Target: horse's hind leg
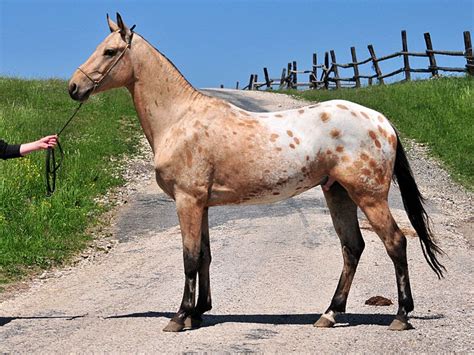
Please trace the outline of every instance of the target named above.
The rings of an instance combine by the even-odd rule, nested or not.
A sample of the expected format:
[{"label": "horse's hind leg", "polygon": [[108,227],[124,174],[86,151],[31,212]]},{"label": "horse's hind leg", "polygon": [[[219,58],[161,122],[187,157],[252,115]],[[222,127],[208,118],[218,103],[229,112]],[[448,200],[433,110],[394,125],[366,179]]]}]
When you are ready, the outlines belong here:
[{"label": "horse's hind leg", "polygon": [[334,227],[340,239],[343,254],[344,264],[340,279],[330,305],[327,310],[314,325],[317,327],[331,327],[336,323],[335,316],[338,313],[345,312],[347,299],[353,278],[361,255],[365,245],[361,235],[357,217],[357,205],[352,201],[347,192],[339,183],[334,183],[329,190],[323,190],[331,215]]},{"label": "horse's hind leg", "polygon": [[408,322],[408,314],[414,308],[409,279],[406,251],[406,239],[393,218],[388,206],[386,198],[377,199],[374,196],[363,198],[358,202],[359,207],[363,210],[374,230],[382,240],[386,248],[388,254],[394,263],[397,283],[399,308],[396,317],[389,327],[390,330],[402,330],[411,329],[412,327]]}]

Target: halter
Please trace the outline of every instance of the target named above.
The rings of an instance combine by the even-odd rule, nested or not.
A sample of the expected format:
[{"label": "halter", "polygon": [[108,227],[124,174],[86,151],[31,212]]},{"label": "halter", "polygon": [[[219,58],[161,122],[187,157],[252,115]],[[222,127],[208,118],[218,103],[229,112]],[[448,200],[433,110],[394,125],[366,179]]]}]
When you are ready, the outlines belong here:
[{"label": "halter", "polygon": [[[56,176],[64,157],[64,153],[58,138],[57,144],[60,154],[60,158],[58,163],[56,163],[55,151],[54,148],[48,148],[46,155],[46,184],[47,196],[51,196],[55,190],[56,184]],[[84,71],[78,66],[78,70],[88,79],[92,82],[94,86],[90,94],[91,95],[108,75],[124,55],[126,50],[130,48],[134,32],[135,24],[130,28],[131,34],[126,46],[115,60],[101,76],[97,81],[93,79]],[[56,136],[59,136],[69,124],[76,115],[84,103],[81,102]]]}]

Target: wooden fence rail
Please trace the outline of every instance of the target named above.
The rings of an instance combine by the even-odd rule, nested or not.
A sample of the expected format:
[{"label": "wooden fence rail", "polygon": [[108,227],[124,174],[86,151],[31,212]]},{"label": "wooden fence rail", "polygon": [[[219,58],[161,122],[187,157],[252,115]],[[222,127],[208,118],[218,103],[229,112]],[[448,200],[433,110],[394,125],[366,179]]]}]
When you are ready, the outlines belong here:
[{"label": "wooden fence rail", "polygon": [[[381,86],[385,83],[384,79],[403,73],[405,81],[411,81],[411,73],[430,73],[432,77],[438,76],[440,71],[447,72],[465,72],[474,76],[474,61],[470,31],[463,32],[464,46],[464,51],[434,50],[430,33],[424,33],[426,49],[424,52],[409,52],[408,47],[406,30],[401,31],[402,50],[385,56],[377,57],[374,48],[370,43],[367,47],[371,57],[364,60],[358,61],[355,47],[350,47],[352,62],[342,64],[337,62],[335,51],[325,52],[324,63],[317,64],[317,54],[313,53],[311,70],[298,70],[296,61],[288,63],[286,68],[283,68],[280,78],[270,78],[267,67],[263,69],[265,81],[259,82],[257,73],[250,75],[249,84],[242,89],[257,90],[264,87],[268,90],[276,86],[280,89],[296,89],[300,87],[307,87],[311,89],[323,89],[347,87],[361,87],[361,79],[366,79],[369,86],[373,84],[374,78]],[[443,67],[437,65],[436,55],[464,57],[466,62],[465,67]],[[379,63],[398,57],[403,57],[403,67],[386,74],[382,73]],[[429,61],[428,68],[411,68],[409,57],[426,57]],[[374,73],[364,75],[360,73],[360,66],[371,62]],[[353,69],[353,77],[340,77],[339,68],[346,69]],[[298,82],[298,75],[309,74],[308,82]],[[322,70],[318,81],[318,69]]]}]

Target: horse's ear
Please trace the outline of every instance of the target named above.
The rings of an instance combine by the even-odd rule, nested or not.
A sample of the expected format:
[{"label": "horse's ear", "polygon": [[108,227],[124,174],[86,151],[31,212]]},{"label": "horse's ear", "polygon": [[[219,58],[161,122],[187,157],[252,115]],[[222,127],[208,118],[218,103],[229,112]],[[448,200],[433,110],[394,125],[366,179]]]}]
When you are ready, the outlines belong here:
[{"label": "horse's ear", "polygon": [[107,15],[107,19],[108,25],[110,29],[111,32],[114,32],[119,30],[119,28],[117,24],[113,21],[110,18],[108,14]]},{"label": "horse's ear", "polygon": [[123,40],[128,43],[130,42],[132,36],[132,32],[131,31],[125,24],[122,19],[122,18],[118,12],[116,14],[117,18],[117,22],[119,30]]}]

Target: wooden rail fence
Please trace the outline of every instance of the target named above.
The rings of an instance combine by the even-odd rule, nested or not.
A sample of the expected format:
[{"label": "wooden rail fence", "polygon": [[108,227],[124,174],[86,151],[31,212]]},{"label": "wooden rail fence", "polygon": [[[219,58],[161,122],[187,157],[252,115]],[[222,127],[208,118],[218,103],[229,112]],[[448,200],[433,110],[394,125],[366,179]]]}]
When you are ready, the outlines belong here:
[{"label": "wooden rail fence", "polygon": [[[374,48],[371,44],[367,46],[370,57],[362,61],[358,61],[355,47],[350,47],[352,62],[343,64],[338,64],[334,50],[325,53],[323,63],[317,64],[317,54],[313,52],[312,61],[312,68],[308,70],[298,70],[296,61],[287,64],[287,67],[282,69],[281,78],[270,78],[267,68],[263,68],[264,81],[258,81],[258,74],[251,74],[248,85],[242,89],[258,90],[262,87],[269,90],[276,86],[280,89],[296,89],[300,87],[307,87],[311,89],[325,89],[347,87],[361,87],[361,79],[366,79],[368,85],[372,85],[375,78],[379,84],[383,85],[385,79],[404,72],[404,80],[411,81],[411,73],[430,73],[432,77],[439,76],[439,71],[450,72],[465,72],[474,76],[474,59],[470,32],[466,30],[463,34],[465,51],[456,51],[434,50],[429,32],[424,34],[426,48],[425,52],[408,52],[406,30],[401,30],[402,50],[386,56],[377,57]],[[438,66],[435,55],[456,56],[465,58],[466,62],[465,67],[446,67]],[[403,57],[403,67],[386,74],[382,73],[379,63],[398,57]],[[426,57],[430,60],[428,68],[415,69],[410,66],[410,57]],[[364,75],[360,74],[359,66],[370,62],[375,73]],[[353,77],[340,77],[339,68],[347,69],[353,68]],[[301,82],[297,80],[301,74],[309,74],[308,82]],[[318,70],[322,71],[318,80]],[[235,86],[238,90],[239,83]]]}]

